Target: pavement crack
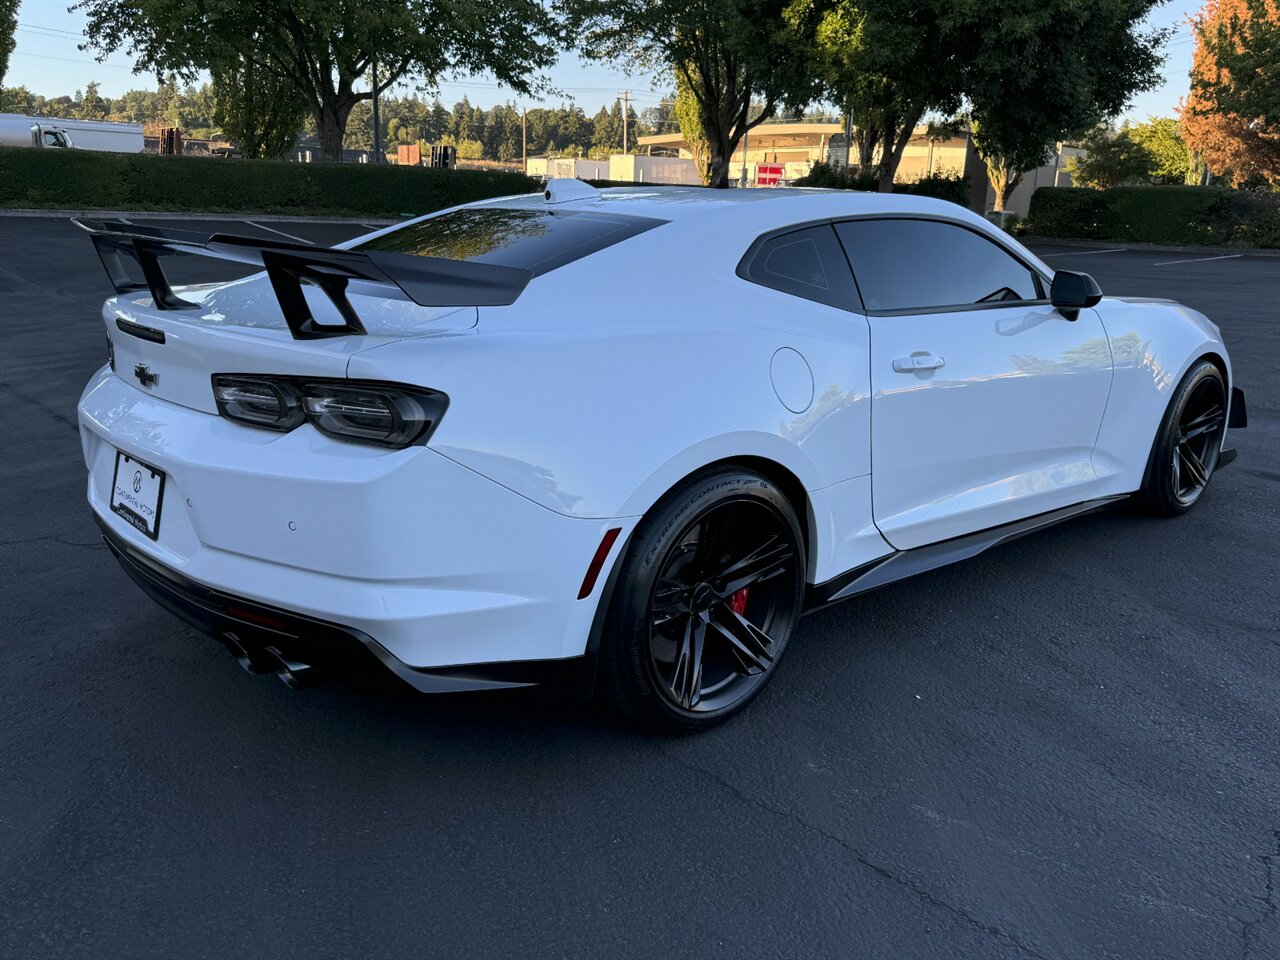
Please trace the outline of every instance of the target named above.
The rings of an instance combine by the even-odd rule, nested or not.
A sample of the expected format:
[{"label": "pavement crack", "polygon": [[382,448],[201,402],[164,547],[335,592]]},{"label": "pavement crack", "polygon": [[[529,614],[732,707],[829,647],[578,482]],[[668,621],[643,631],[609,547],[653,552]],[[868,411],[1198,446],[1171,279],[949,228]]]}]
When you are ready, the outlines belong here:
[{"label": "pavement crack", "polygon": [[963,908],[938,897],[913,880],[900,876],[891,869],[876,862],[863,852],[843,838],[787,809],[779,807],[751,795],[717,773],[687,761],[665,749],[659,751],[683,767],[710,779],[740,799],[774,816],[791,821],[835,844],[852,856],[858,863],[882,878],[907,890],[921,901],[932,907],[949,913],[970,928],[992,937],[1005,940],[1026,956],[1046,960],[1045,956],[1034,950],[1017,935],[973,916]]},{"label": "pavement crack", "polygon": [[1280,857],[1280,830],[1274,830],[1273,835],[1275,846],[1274,852],[1259,858],[1264,868],[1264,894],[1259,898],[1263,904],[1259,917],[1244,924],[1241,932],[1242,960],[1248,960],[1252,953],[1253,937],[1256,928],[1276,915],[1277,907],[1275,896],[1275,869],[1277,861]]},{"label": "pavement crack", "polygon": [[80,429],[75,418],[70,417],[65,413],[52,407],[37,398],[23,393],[7,382],[0,382],[0,388],[6,390],[19,400],[31,404],[57,421],[69,427],[78,434]]},{"label": "pavement crack", "polygon": [[21,539],[0,541],[0,547],[9,546],[27,545],[52,540],[64,545],[87,548],[97,548],[101,543],[100,539],[89,542],[67,539],[63,539],[68,535],[60,534],[47,534],[39,536]]}]

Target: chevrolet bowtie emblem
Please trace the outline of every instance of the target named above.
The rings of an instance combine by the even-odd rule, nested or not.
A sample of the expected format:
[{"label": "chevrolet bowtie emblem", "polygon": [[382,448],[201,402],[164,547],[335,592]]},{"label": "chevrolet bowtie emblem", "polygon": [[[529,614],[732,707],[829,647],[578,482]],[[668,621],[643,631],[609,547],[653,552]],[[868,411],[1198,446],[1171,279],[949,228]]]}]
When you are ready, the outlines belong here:
[{"label": "chevrolet bowtie emblem", "polygon": [[155,386],[158,382],[159,377],[157,373],[152,372],[148,365],[140,363],[136,365],[133,372],[135,376],[142,386],[149,389]]}]

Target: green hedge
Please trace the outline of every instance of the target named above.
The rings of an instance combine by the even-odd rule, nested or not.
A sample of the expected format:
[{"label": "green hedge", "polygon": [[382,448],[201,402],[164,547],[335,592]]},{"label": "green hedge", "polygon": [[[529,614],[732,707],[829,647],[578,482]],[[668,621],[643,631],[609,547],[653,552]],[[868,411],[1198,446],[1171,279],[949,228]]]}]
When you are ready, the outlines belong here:
[{"label": "green hedge", "polygon": [[[949,201],[964,206],[968,204],[969,182],[959,173],[937,172],[910,180],[896,181],[893,185],[893,192],[926,196]],[[875,171],[859,172],[847,167],[839,167],[820,161],[814,164],[808,174],[794,181],[794,185],[832,189],[845,189],[874,192],[878,189],[879,181]]]},{"label": "green hedge", "polygon": [[1138,186],[1096,190],[1081,188],[1039,188],[1032,196],[1026,230],[1040,236],[1181,245],[1228,245],[1258,247],[1280,247],[1280,195],[1215,187],[1173,186]]},{"label": "green hedge", "polygon": [[536,191],[539,182],[518,173],[344,164],[235,160],[71,150],[0,148],[0,208],[147,210],[385,217],[423,214],[464,202]]}]

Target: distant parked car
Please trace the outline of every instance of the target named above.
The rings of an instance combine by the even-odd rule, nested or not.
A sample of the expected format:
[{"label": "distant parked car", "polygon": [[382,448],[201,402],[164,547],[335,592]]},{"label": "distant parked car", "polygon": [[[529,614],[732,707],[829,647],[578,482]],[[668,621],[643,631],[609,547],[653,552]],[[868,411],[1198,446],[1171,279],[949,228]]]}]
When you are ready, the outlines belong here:
[{"label": "distant parked car", "polygon": [[[523,685],[568,676],[659,730],[701,730],[743,709],[774,673],[803,612],[976,554],[994,545],[1133,496],[1166,517],[1194,509],[1217,470],[1233,458],[1226,431],[1247,421],[1220,329],[1199,312],[1168,300],[1106,297],[1088,275],[1052,269],[992,224],[952,203],[913,195],[811,190],[595,189],[581,181],[552,179],[542,193],[476,202],[392,227],[335,247],[84,222],[118,292],[103,307],[109,362],[92,376],[78,407],[90,502],[106,540],[128,573],[164,606],[220,639],[248,669],[300,685],[321,674],[349,676],[366,664],[424,691]],[[181,252],[241,260],[266,271],[231,283],[170,287],[161,264]],[[922,616],[920,630],[944,635],[948,624]]]}]

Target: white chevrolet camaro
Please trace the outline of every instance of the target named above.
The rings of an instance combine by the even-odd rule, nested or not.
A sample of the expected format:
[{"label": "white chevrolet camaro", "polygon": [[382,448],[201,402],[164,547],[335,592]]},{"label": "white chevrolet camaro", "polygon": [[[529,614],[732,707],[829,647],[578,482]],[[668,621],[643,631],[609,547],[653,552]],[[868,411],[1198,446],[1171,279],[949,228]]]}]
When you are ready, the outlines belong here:
[{"label": "white chevrolet camaro", "polygon": [[[246,668],[304,686],[318,678],[390,673],[423,692],[567,682],[662,730],[703,729],[744,708],[774,672],[803,611],[966,557],[1037,528],[1133,496],[1164,516],[1188,511],[1231,455],[1225,432],[1246,422],[1219,329],[1200,313],[1169,301],[1104,297],[1089,276],[1051,269],[985,220],[949,203],[906,195],[798,190],[611,189],[553,179],[544,193],[474,203],[418,219],[330,248],[83,221],[118,292],[103,307],[111,361],[91,378],[78,408],[91,505],[110,547],[128,573],[160,603],[225,643]],[[164,272],[175,252],[227,258],[266,269],[235,282],[173,287]]]}]

